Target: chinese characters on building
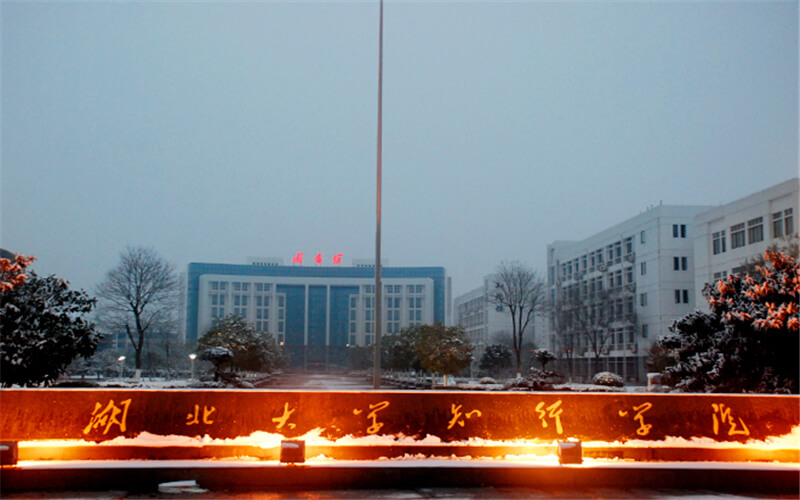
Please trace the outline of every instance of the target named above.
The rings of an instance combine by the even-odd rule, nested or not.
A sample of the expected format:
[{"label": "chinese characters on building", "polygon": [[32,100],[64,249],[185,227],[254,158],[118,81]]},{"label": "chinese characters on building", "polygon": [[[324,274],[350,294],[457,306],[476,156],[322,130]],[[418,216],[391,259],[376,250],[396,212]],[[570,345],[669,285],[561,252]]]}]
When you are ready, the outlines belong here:
[{"label": "chinese characters on building", "polygon": [[[292,264],[303,265],[304,256],[304,252],[299,252],[294,254],[292,258]],[[343,253],[339,253],[333,255],[331,259],[333,265],[340,265],[342,261]],[[325,262],[325,258],[322,253],[317,253],[313,260],[317,265],[321,265]]]}]

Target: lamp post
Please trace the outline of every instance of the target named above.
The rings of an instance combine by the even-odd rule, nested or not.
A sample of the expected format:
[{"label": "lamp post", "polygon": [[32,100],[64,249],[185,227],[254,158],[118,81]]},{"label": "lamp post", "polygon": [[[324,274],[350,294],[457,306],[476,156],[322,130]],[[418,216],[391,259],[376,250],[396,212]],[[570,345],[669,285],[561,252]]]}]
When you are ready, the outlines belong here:
[{"label": "lamp post", "polygon": [[191,379],[189,380],[194,380],[195,376],[194,366],[194,362],[197,356],[194,352],[188,355],[188,356],[191,362]]},{"label": "lamp post", "polygon": [[118,359],[119,364],[120,378],[121,380],[123,377],[123,372],[124,360],[127,358],[124,356],[120,356]]}]

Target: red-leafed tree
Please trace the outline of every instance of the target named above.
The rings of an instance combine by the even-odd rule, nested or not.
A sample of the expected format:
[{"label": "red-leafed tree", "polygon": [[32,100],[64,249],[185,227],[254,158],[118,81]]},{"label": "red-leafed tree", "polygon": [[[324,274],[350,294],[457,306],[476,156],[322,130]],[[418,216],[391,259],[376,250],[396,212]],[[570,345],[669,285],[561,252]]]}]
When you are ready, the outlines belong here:
[{"label": "red-leafed tree", "polygon": [[800,318],[798,303],[800,296],[800,278],[797,259],[786,254],[768,251],[764,254],[765,264],[757,266],[755,271],[744,276],[734,274],[703,289],[712,312],[706,313],[697,311],[676,322],[671,328],[673,335],[661,340],[661,345],[673,351],[677,359],[676,363],[666,369],[666,374],[675,382],[678,389],[697,392],[737,392],[798,393]]},{"label": "red-leafed tree", "polygon": [[9,291],[25,282],[28,278],[24,270],[35,260],[34,257],[27,257],[20,255],[15,255],[13,260],[6,258],[0,258],[0,293]]}]

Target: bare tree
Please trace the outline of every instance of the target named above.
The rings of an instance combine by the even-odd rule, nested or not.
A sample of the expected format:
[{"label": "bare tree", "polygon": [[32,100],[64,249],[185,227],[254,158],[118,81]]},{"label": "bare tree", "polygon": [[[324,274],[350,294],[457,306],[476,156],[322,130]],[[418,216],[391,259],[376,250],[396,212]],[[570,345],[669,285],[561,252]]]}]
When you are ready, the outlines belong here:
[{"label": "bare tree", "polygon": [[135,366],[138,371],[142,366],[142,355],[147,336],[156,331],[162,332],[174,326],[179,284],[173,265],[159,256],[152,248],[127,248],[121,255],[121,261],[118,266],[108,272],[106,279],[98,286],[97,295],[101,300],[100,320],[105,327],[125,331],[135,351]]},{"label": "bare tree", "polygon": [[517,377],[521,376],[521,356],[524,333],[536,314],[540,313],[545,301],[545,281],[537,272],[526,267],[517,262],[500,264],[491,279],[495,289],[490,293],[489,302],[501,308],[509,310],[512,322],[512,345],[515,355]]},{"label": "bare tree", "polygon": [[567,358],[571,373],[572,367],[572,360],[575,355],[583,356],[584,350],[589,350],[594,354],[595,362],[595,371],[600,371],[601,355],[612,335],[611,325],[613,316],[608,309],[615,306],[615,301],[620,295],[616,290],[598,290],[583,291],[576,285],[557,289],[558,299],[553,308],[553,318],[563,355]]}]

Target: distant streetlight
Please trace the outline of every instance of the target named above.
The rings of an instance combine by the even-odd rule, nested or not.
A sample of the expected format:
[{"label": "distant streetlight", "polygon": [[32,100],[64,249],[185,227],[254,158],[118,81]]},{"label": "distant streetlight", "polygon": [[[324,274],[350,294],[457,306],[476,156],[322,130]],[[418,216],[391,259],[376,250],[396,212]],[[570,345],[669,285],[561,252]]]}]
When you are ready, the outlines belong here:
[{"label": "distant streetlight", "polygon": [[189,358],[191,362],[191,380],[194,380],[195,376],[194,366],[194,362],[197,356],[195,353],[193,353],[188,355]]},{"label": "distant streetlight", "polygon": [[124,356],[120,356],[118,359],[119,364],[120,378],[121,380],[123,377],[123,372],[124,360],[127,358]]}]

